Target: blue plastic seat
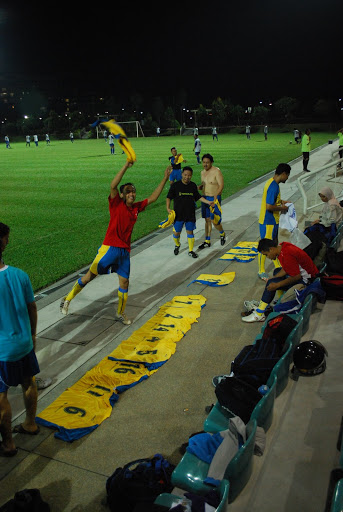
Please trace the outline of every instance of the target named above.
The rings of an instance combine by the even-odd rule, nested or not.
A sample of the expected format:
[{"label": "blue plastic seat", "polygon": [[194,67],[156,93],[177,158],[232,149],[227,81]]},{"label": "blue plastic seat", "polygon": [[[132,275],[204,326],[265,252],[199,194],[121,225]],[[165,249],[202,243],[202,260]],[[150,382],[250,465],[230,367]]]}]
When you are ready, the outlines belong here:
[{"label": "blue plastic seat", "polygon": [[[228,509],[229,483],[227,479],[223,479],[217,491],[219,495],[220,499],[220,503],[214,512],[226,512]],[[165,493],[161,493],[156,499],[154,503],[155,504],[166,508],[167,510],[178,505],[182,502],[182,497],[176,495]]]},{"label": "blue plastic seat", "polygon": [[[249,480],[253,466],[253,458],[255,441],[257,424],[255,419],[251,419],[246,426],[247,438],[246,442],[241,446],[234,457],[229,461],[223,476],[223,478],[229,481],[229,502],[232,502],[239,494]],[[204,495],[213,487],[203,482],[207,476],[210,465],[199,459],[193,454],[186,452],[179,463],[173,471],[171,479],[173,485],[187,491]]]}]

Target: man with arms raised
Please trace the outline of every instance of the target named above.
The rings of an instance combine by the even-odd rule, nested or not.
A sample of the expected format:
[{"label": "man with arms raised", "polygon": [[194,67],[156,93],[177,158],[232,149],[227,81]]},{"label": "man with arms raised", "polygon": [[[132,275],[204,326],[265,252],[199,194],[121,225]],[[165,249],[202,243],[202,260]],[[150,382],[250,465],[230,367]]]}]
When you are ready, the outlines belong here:
[{"label": "man with arms raised", "polygon": [[131,235],[139,213],[144,211],[146,207],[158,199],[169,177],[171,170],[169,166],[165,171],[163,179],[151,195],[143,201],[135,202],[136,196],[135,186],[131,183],[126,183],[118,187],[128,168],[132,167],[133,162],[127,161],[123,167],[112,180],[108,199],[109,205],[110,219],[108,227],[103,243],[100,247],[96,256],[87,273],[78,280],[68,295],[62,299],[60,306],[62,314],[67,314],[70,302],[83,288],[99,274],[107,274],[111,272],[116,272],[119,280],[118,299],[118,306],[115,319],[129,326],[131,322],[124,313],[128,294],[130,266]]},{"label": "man with arms raised", "polygon": [[[201,184],[198,190],[202,190],[204,198],[211,202],[218,200],[219,204],[221,203],[221,196],[224,186],[224,181],[222,173],[218,167],[213,166],[214,161],[212,155],[208,154],[204,154],[202,158],[203,169],[201,173]],[[213,223],[214,216],[211,212],[208,204],[202,202],[202,216],[205,220],[205,241],[198,248],[201,250],[211,246],[211,239],[212,223],[219,232],[221,245],[224,245],[226,240],[224,231],[221,223],[217,224]]]}]

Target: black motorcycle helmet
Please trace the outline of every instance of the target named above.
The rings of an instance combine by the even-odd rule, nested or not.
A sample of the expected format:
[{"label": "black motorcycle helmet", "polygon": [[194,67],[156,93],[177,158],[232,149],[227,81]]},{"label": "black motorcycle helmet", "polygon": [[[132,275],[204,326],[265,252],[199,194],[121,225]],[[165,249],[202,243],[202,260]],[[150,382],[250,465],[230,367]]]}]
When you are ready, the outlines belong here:
[{"label": "black motorcycle helmet", "polygon": [[301,342],[294,350],[293,357],[294,367],[292,371],[296,371],[299,375],[310,376],[316,375],[324,372],[326,368],[326,361],[325,357],[328,356],[327,350],[325,348],[319,341],[313,340]]}]

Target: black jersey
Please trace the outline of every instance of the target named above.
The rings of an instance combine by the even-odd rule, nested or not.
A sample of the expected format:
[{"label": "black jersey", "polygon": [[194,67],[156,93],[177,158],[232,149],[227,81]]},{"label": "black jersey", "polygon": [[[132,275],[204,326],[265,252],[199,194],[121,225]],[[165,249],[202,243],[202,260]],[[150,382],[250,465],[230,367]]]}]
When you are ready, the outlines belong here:
[{"label": "black jersey", "polygon": [[198,190],[197,186],[194,182],[190,182],[186,186],[182,181],[178,181],[172,184],[167,195],[168,198],[174,201],[175,220],[178,221],[190,222],[195,222],[195,213],[196,207],[195,202],[199,200],[202,197]]}]

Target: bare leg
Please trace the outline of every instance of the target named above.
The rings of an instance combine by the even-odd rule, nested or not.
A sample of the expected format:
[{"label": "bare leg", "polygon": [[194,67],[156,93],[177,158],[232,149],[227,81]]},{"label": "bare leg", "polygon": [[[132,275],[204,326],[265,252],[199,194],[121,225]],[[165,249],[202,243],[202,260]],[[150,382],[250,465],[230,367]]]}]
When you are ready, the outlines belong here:
[{"label": "bare leg", "polygon": [[37,425],[35,421],[37,406],[37,399],[38,395],[37,388],[34,377],[27,377],[22,385],[23,396],[26,413],[26,417],[22,425],[27,431],[33,431],[37,430]]},{"label": "bare leg", "polygon": [[7,391],[0,393],[0,431],[2,438],[2,446],[4,451],[10,451],[16,448],[12,437],[11,424],[12,416],[12,412],[10,404],[7,397]]}]

